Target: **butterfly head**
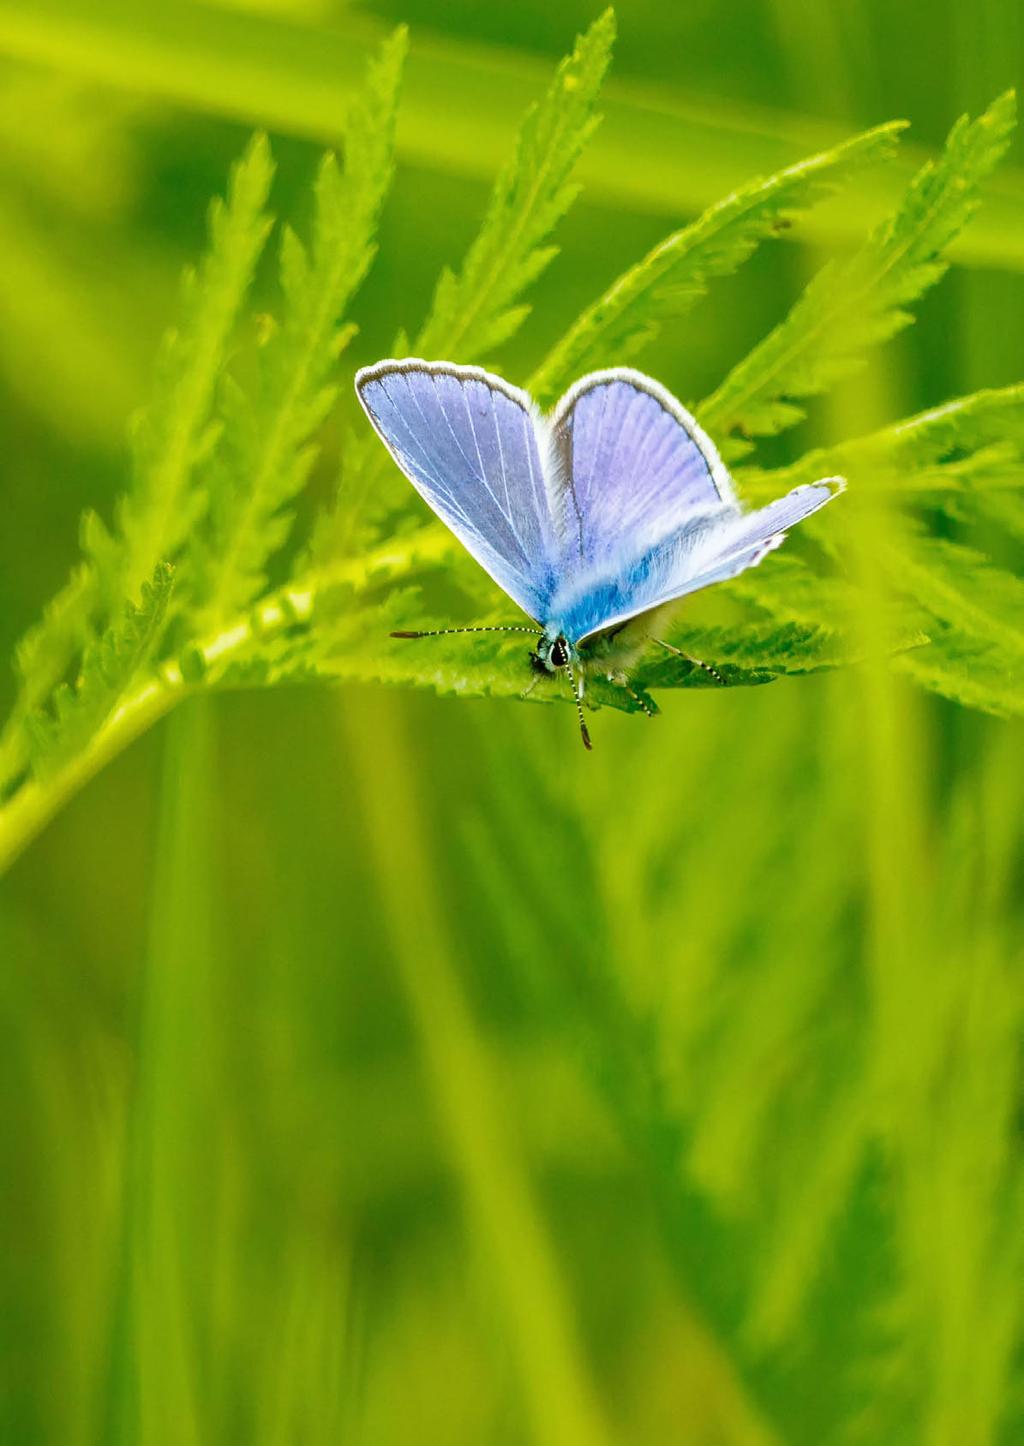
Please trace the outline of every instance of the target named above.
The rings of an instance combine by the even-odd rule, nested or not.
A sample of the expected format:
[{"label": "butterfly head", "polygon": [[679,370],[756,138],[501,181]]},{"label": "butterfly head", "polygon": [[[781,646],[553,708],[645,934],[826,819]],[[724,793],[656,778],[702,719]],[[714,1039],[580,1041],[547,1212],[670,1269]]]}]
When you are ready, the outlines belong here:
[{"label": "butterfly head", "polygon": [[576,650],[560,631],[552,635],[546,632],[535,651],[530,654],[530,661],[534,670],[542,674],[556,673],[568,667],[577,657]]}]

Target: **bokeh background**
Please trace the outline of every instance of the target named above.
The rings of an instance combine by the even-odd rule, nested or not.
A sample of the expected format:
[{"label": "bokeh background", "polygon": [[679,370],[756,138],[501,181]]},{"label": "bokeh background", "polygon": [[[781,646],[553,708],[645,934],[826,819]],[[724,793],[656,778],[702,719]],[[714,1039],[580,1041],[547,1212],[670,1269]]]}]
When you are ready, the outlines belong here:
[{"label": "bokeh background", "polygon": [[[0,892],[0,1441],[18,1443],[558,1446],[860,1442],[968,1446],[1024,1440],[1020,1371],[1024,1226],[1020,1129],[1024,769],[1021,725],[966,712],[875,666],[755,688],[675,694],[658,723],[601,712],[584,756],[569,711],[366,689],[238,693],[185,707],[96,779],[19,862]],[[147,396],[158,337],[176,315],[179,271],[202,249],[206,207],[254,125],[270,130],[278,162],[276,210],[303,218],[313,171],[375,40],[400,19],[413,31],[396,176],[346,368],[386,354],[397,327],[420,322],[439,268],[464,253],[521,114],[595,10],[581,0],[222,1],[2,0],[0,7],[0,400],[4,458],[0,534],[0,657],[67,575],[83,506],[108,513],[126,478],[126,420]],[[1023,73],[1024,17],[1016,0],[686,0],[623,0],[603,126],[580,168],[585,193],[559,232],[561,255],[535,288],[533,317],[502,355],[509,376],[524,377],[582,306],[652,243],[735,185],[870,124],[906,116],[915,160]],[[1024,173],[1018,144],[918,321],[767,459],[975,390],[1019,380],[1024,360]],[[643,364],[682,396],[703,395],[781,313],[820,258],[857,240],[910,169],[868,176],[716,291]],[[331,442],[308,509],[329,493]],[[333,433],[359,422],[347,400]]]}]

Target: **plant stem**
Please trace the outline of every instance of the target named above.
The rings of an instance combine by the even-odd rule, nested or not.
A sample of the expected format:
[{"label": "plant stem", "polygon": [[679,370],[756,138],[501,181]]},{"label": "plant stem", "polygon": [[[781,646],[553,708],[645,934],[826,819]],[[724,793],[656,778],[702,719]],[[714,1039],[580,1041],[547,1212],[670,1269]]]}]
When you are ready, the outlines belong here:
[{"label": "plant stem", "polygon": [[[119,702],[83,750],[50,777],[28,780],[0,812],[0,877],[52,819],[77,792],[108,763],[196,688],[185,680],[178,662],[168,662]],[[198,646],[202,661],[210,671],[223,667],[256,633],[265,634],[308,617],[312,611],[314,595],[312,588],[286,588],[262,605],[254,617],[235,623]]]},{"label": "plant stem", "polygon": [[93,737],[87,747],[50,778],[27,781],[0,812],[0,875],[4,874],[56,813],[104,766],[173,706],[180,693],[151,678],[135,693],[119,704]]},{"label": "plant stem", "polygon": [[359,558],[346,561],[328,570],[306,575],[273,594],[249,613],[189,649],[202,682],[188,683],[177,660],[167,661],[157,672],[140,680],[134,690],[123,696],[84,749],[50,777],[27,780],[0,811],[0,877],[53,818],[102,768],[192,691],[212,687],[223,670],[253,640],[313,619],[318,595],[332,586],[347,585],[359,592],[387,576],[390,580],[440,560],[453,546],[452,536],[442,527],[431,523],[411,536],[399,538]]}]

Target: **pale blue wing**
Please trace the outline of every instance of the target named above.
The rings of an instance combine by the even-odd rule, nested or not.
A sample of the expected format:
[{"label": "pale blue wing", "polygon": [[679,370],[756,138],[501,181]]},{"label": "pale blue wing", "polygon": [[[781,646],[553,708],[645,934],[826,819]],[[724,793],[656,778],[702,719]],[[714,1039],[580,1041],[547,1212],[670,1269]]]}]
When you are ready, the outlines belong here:
[{"label": "pale blue wing", "polygon": [[558,552],[542,457],[548,437],[526,394],[480,369],[409,359],[382,362],[356,373],[356,389],[365,411],[396,462],[424,499],[500,587],[531,617],[543,621],[553,586]]},{"label": "pale blue wing", "polygon": [[589,374],[568,391],[551,418],[556,453],[575,511],[575,527],[565,559],[566,567],[590,566],[630,548],[638,556],[680,530],[695,516],[739,511],[729,475],[711,442],[685,408],[655,381],[632,369],[616,369]]},{"label": "pale blue wing", "polygon": [[839,477],[801,486],[755,512],[695,518],[666,540],[632,557],[624,548],[614,566],[592,568],[562,583],[551,603],[552,618],[574,643],[684,596],[730,578],[756,564],[784,540],[787,529],[806,518],[835,496],[845,485]]}]

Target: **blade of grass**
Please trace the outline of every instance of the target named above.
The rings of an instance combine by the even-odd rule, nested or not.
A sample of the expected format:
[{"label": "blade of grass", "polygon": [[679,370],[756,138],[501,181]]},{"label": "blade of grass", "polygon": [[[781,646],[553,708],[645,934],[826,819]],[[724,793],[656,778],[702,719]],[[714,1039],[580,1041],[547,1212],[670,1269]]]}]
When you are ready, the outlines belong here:
[{"label": "blade of grass", "polygon": [[[0,51],[175,104],[295,134],[333,140],[343,125],[349,99],[370,56],[384,37],[385,27],[349,13],[325,26],[262,14],[152,0],[144,7],[125,0],[0,0]],[[674,217],[697,213],[756,174],[771,174],[845,139],[843,128],[791,113],[684,99],[632,82],[613,81],[605,93],[605,124],[580,166],[580,178],[594,199]],[[438,41],[416,38],[410,59],[398,136],[399,159],[488,181],[505,158],[508,140],[529,100],[543,88],[549,70],[546,61],[508,50],[496,51],[447,36]],[[952,249],[952,258],[979,264],[1024,268],[1024,175],[1006,170],[983,187],[984,211]],[[859,178],[838,199],[809,218],[803,233],[811,240],[851,243],[890,209],[925,153],[909,148],[888,179]]]},{"label": "blade of grass", "polygon": [[570,1308],[525,1167],[504,1119],[493,1065],[479,1039],[451,961],[456,954],[431,870],[429,849],[416,802],[416,785],[396,700],[386,699],[347,710],[342,724],[361,799],[369,846],[381,892],[382,913],[436,1094],[438,1112],[449,1139],[468,1214],[482,1252],[493,1271],[519,1365],[534,1440],[546,1446],[594,1446],[611,1441],[576,1338]]},{"label": "blade of grass", "polygon": [[211,810],[216,774],[210,701],[202,700],[175,718],[167,734],[147,953],[139,1024],[136,1092],[130,1119],[123,1224],[123,1277],[114,1331],[105,1440],[113,1442],[174,1442],[174,1446],[196,1446],[205,1438],[201,1333],[194,1292],[207,1275],[197,1259],[207,1239],[218,1150],[211,1115],[216,1054],[211,1035],[210,987],[217,960],[214,945],[214,828]]}]

